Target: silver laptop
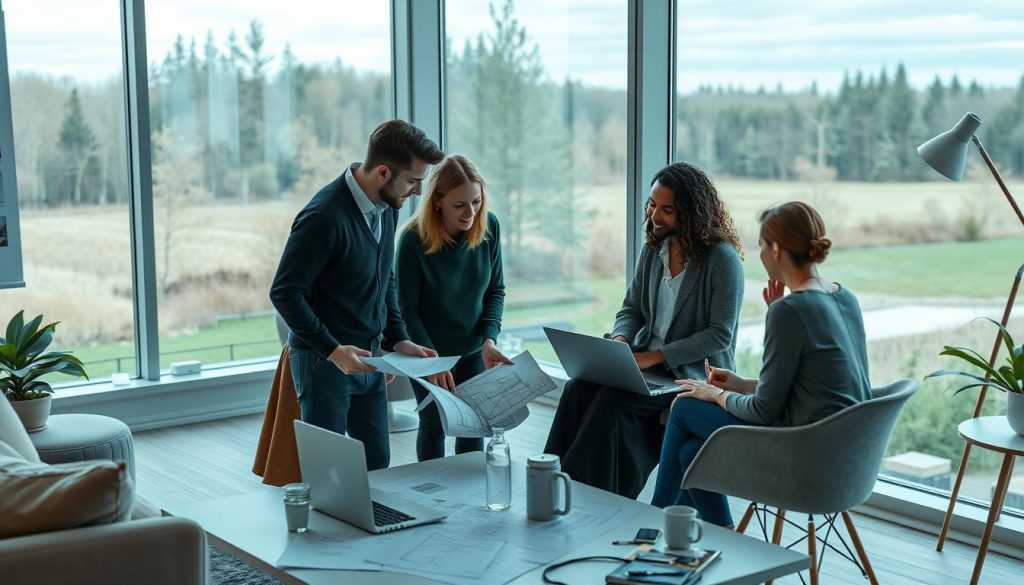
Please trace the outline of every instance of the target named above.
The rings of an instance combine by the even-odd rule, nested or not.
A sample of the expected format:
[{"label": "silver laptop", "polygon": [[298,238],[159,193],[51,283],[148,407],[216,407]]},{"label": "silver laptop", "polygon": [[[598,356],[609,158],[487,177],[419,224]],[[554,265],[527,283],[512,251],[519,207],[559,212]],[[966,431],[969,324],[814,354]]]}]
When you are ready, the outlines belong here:
[{"label": "silver laptop", "polygon": [[569,377],[645,395],[652,396],[678,391],[678,387],[671,378],[644,372],[639,368],[628,345],[617,341],[552,328],[544,327],[545,332],[562,365]]},{"label": "silver laptop", "polygon": [[311,486],[311,505],[317,510],[372,533],[381,533],[443,520],[447,515],[370,487],[362,442],[295,419],[294,426],[303,481]]}]

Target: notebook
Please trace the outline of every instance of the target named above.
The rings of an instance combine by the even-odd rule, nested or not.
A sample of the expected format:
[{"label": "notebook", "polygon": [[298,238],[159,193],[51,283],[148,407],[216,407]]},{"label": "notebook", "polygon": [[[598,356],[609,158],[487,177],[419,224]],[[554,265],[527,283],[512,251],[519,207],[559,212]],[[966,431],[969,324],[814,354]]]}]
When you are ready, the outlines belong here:
[{"label": "notebook", "polygon": [[693,549],[692,553],[665,552],[654,549],[648,544],[639,548],[627,557],[631,561],[617,568],[606,576],[606,583],[622,585],[641,585],[646,584],[669,585],[688,585],[699,582],[700,573],[721,556],[721,550]]}]

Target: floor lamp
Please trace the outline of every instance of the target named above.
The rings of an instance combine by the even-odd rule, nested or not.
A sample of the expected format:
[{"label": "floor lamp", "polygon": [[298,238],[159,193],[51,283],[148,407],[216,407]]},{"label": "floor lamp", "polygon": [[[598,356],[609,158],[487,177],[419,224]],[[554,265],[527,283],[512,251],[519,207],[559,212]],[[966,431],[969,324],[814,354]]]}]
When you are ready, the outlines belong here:
[{"label": "floor lamp", "polygon": [[[960,181],[964,172],[969,141],[974,143],[1020,222],[1024,226],[1024,215],[1014,199],[975,132],[982,124],[981,118],[972,113],[967,113],[952,129],[929,140],[918,147],[918,153],[932,168],[953,181]],[[950,501],[939,537],[936,550],[942,551],[972,447],[968,442],[965,447],[951,494]],[[1006,327],[1024,272],[1024,264],[1018,270],[1012,284],[1002,318],[1001,324]],[[982,387],[979,393],[973,417],[980,416],[988,387]],[[998,333],[989,361],[990,366],[994,365],[998,356],[1001,340]],[[990,377],[986,373],[985,380]]]}]

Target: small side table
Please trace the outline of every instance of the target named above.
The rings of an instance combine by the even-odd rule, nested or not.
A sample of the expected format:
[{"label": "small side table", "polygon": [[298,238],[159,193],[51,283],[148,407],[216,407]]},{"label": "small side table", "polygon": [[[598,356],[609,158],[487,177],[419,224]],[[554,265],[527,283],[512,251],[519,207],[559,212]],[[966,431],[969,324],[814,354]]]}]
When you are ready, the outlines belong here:
[{"label": "small side table", "polygon": [[52,464],[104,459],[124,462],[133,481],[135,480],[135,466],[132,434],[128,426],[121,421],[111,417],[89,414],[63,414],[50,416],[46,428],[28,435],[43,462]]},{"label": "small side table", "polygon": [[970,585],[978,585],[994,526],[1001,513],[1006,496],[1015,456],[1024,456],[1024,436],[1019,435],[1011,429],[1005,416],[989,416],[969,419],[961,423],[958,428],[959,434],[967,443],[1004,454],[1003,460],[990,507],[990,510],[980,544],[977,558]]}]

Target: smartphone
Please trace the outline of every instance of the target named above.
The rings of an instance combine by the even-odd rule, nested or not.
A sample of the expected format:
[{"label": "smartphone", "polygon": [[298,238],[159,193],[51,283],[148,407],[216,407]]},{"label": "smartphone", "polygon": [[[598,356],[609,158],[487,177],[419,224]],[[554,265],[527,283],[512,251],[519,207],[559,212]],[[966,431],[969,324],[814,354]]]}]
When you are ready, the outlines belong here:
[{"label": "smartphone", "polygon": [[656,543],[661,534],[661,530],[650,528],[640,528],[633,540],[635,543],[648,544],[652,544]]}]

